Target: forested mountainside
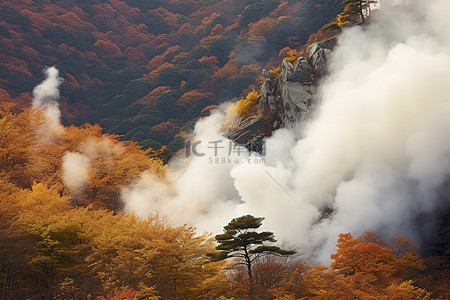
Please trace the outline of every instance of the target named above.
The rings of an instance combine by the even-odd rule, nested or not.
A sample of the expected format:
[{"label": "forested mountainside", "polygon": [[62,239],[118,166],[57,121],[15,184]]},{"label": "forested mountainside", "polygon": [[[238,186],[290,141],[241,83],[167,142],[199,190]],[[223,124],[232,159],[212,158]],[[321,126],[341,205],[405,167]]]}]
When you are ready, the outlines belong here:
[{"label": "forested mountainside", "polygon": [[32,101],[30,91],[40,80],[44,66],[56,65],[65,81],[62,87],[62,115],[65,124],[99,123],[108,132],[123,135],[124,139],[136,141],[146,147],[160,148],[163,144],[173,151],[181,148],[183,131],[190,127],[201,112],[221,103],[238,97],[245,91],[260,84],[258,77],[264,67],[268,69],[279,64],[279,52],[283,56],[288,50],[302,47],[311,33],[331,20],[342,8],[340,1],[332,0],[257,1],[253,0],[200,1],[194,0],[147,1],[143,0],[83,1],[68,0],[55,2],[51,1],[15,0],[0,3],[0,62],[1,94],[4,99],[10,99],[22,108]]},{"label": "forested mountainside", "polygon": [[[167,170],[155,151],[143,151],[137,143],[118,141],[117,136],[101,133],[100,127],[92,125],[61,127],[55,133],[39,109],[26,109],[21,113],[14,112],[14,104],[2,102],[0,106],[0,167],[0,299],[53,299],[57,300],[88,299],[104,300],[161,299],[284,299],[446,299],[449,295],[449,273],[444,232],[436,232],[436,250],[433,255],[422,258],[418,247],[404,236],[398,236],[387,244],[373,232],[367,232],[357,238],[349,234],[341,234],[337,241],[338,250],[332,256],[331,266],[309,264],[298,257],[291,258],[268,256],[252,262],[252,280],[248,278],[247,271],[235,264],[245,262],[237,260],[227,264],[221,260],[210,260],[216,246],[211,234],[199,234],[193,227],[173,225],[171,221],[151,211],[146,219],[120,212],[119,193],[143,171],[151,172],[165,181]],[[267,231],[255,233],[263,218],[258,218],[256,223],[231,221],[225,234],[216,236],[230,251],[238,259],[243,241],[257,256],[263,253],[257,250],[257,238],[264,237],[269,241],[274,239]],[[234,240],[229,240],[235,223],[242,229],[252,229]],[[89,167],[88,175],[81,172],[80,158],[84,157]],[[265,243],[265,251],[274,251],[278,248]],[[79,181],[83,176],[87,176],[86,181]]]},{"label": "forested mountainside", "polygon": [[[397,112],[412,110],[415,117],[442,99],[448,100],[446,47],[438,47],[438,56],[427,46],[423,56],[419,35],[405,42],[395,26],[369,26],[370,19],[361,18],[362,4],[370,5],[373,0],[317,1],[142,1],[57,1],[20,0],[0,3],[0,293],[0,299],[93,299],[97,300],[172,299],[266,300],[333,299],[450,299],[450,224],[447,156],[447,127],[433,126],[423,128],[414,155],[413,183],[408,182],[401,164],[411,158],[402,153],[391,170],[389,161],[370,161],[391,151],[375,124],[398,124]],[[242,145],[260,137],[273,147],[261,165],[243,164],[214,166],[201,156],[181,154],[173,159],[187,169],[180,171],[175,164],[166,164],[171,155],[161,144],[176,150],[196,119],[214,108],[214,114],[199,121],[189,140],[226,137]],[[316,92],[324,75],[333,80],[328,63],[333,51],[355,71],[365,68],[358,78],[343,65],[345,79],[354,79],[342,89],[333,89],[332,122],[312,136],[315,143],[291,133],[294,124],[303,125],[317,111]],[[385,74],[367,67],[365,59],[375,53],[384,66],[386,52],[370,50],[384,48],[373,28],[392,30],[397,43],[389,43],[390,63]],[[335,189],[328,189],[330,181],[337,181],[341,165],[347,166],[360,156],[360,145],[346,129],[356,129],[357,135],[376,149],[349,169]],[[435,5],[431,15],[440,14],[438,32],[449,27],[446,0],[428,0]],[[355,94],[367,74],[385,92],[367,100],[367,88]],[[426,9],[413,1],[403,8],[425,27],[418,8]],[[372,109],[375,102],[384,104],[381,110],[359,115],[358,106]],[[420,54],[421,60],[401,60],[405,50]],[[427,43],[437,36],[435,27],[422,32]],[[222,111],[216,105],[241,95],[240,99]],[[448,124],[447,106],[439,107],[443,114],[437,125]],[[206,218],[213,234],[197,229]],[[244,158],[262,158],[256,154],[243,153]],[[441,78],[429,86],[431,74]],[[217,230],[217,220],[224,229],[221,235]],[[434,188],[427,190],[416,189],[427,184]],[[409,239],[419,237],[420,247]],[[371,135],[363,130],[368,122]],[[264,78],[257,78],[265,66]],[[400,17],[401,31],[407,32]],[[407,18],[397,10],[393,15]],[[222,216],[231,216],[227,225]],[[333,155],[344,149],[344,156]],[[246,213],[258,212],[257,218]],[[389,132],[399,128],[388,126]],[[394,89],[399,85],[407,91]]]}]

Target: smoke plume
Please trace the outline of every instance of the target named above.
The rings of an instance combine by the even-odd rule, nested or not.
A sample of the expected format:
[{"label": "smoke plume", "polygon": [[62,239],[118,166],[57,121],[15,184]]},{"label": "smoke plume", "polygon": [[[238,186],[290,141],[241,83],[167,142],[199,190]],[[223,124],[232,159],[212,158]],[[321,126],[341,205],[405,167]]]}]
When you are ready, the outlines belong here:
[{"label": "smoke plume", "polygon": [[[246,213],[266,217],[264,226],[275,233],[278,238],[294,242],[306,256],[322,262],[329,260],[329,254],[334,252],[337,235],[342,232],[351,232],[356,236],[367,230],[374,230],[387,239],[402,233],[419,243],[423,225],[416,222],[419,216],[430,214],[441,206],[440,191],[450,176],[450,46],[450,3],[446,0],[404,1],[391,7],[389,2],[383,2],[374,22],[366,27],[353,27],[346,30],[339,39],[328,75],[319,88],[320,103],[315,120],[303,127],[303,138],[299,140],[287,129],[278,130],[267,141],[267,152],[265,158],[251,154],[224,153],[219,156],[219,163],[214,163],[216,157],[210,148],[212,141],[222,139],[222,147],[229,142],[217,133],[225,114],[220,111],[197,124],[194,133],[200,143],[197,150],[205,156],[178,157],[171,162],[170,184],[157,181],[151,174],[144,174],[136,184],[125,189],[122,195],[127,209],[143,216],[156,210],[168,216],[177,223],[187,223],[200,229],[217,233],[232,218]],[[334,212],[326,218],[320,218],[325,210]]]},{"label": "smoke plume", "polygon": [[49,143],[62,133],[64,129],[60,122],[61,113],[59,109],[59,105],[58,101],[60,96],[59,87],[63,80],[59,75],[59,71],[53,66],[44,68],[45,80],[35,87],[33,91],[32,107],[40,109],[43,113],[45,118],[42,120],[36,120],[35,129],[36,127],[36,134],[41,141],[45,143]]},{"label": "smoke plume", "polygon": [[34,88],[33,93],[33,100],[32,104],[33,106],[41,109],[52,124],[59,124],[60,119],[61,115],[58,102],[60,96],[59,87],[63,80],[59,75],[59,72],[54,66],[44,69],[44,73],[46,77],[44,81]]},{"label": "smoke plume", "polygon": [[[124,147],[118,143],[114,143],[109,139],[105,137],[98,138],[96,139],[91,137],[86,139],[77,146],[77,151],[70,151],[65,153],[62,159],[62,178],[63,182],[69,189],[73,197],[78,197],[83,191],[89,183],[89,176],[100,168],[104,168],[103,171],[110,172],[114,169],[114,157],[121,155],[124,151]],[[99,167],[99,162],[103,166]]]},{"label": "smoke plume", "polygon": [[62,178],[63,182],[69,189],[73,197],[77,197],[81,193],[88,183],[89,170],[90,166],[90,159],[86,156],[80,153],[74,152],[67,152],[62,159],[63,163],[62,164]]}]

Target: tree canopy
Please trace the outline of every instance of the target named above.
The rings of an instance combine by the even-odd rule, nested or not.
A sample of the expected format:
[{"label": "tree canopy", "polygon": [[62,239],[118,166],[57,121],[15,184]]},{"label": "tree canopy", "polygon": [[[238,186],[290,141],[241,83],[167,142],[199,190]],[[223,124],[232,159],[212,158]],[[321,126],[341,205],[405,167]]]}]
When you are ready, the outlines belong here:
[{"label": "tree canopy", "polygon": [[365,23],[366,19],[370,15],[371,4],[378,3],[378,0],[343,0],[342,4],[344,8],[342,13],[338,15],[337,19],[339,27],[349,22],[353,24]]},{"label": "tree canopy", "polygon": [[[41,76],[41,70],[47,65],[57,65],[64,79],[61,108],[63,122],[69,124],[98,123],[107,132],[123,135],[126,140],[138,141],[141,146],[158,149],[165,144],[170,152],[182,148],[181,143],[175,141],[180,132],[189,132],[192,127],[189,122],[197,117],[205,107],[240,97],[243,91],[258,85],[258,76],[263,67],[270,69],[279,50],[285,47],[298,47],[305,43],[309,35],[340,11],[341,7],[335,0],[321,0],[316,6],[316,0],[302,0],[305,5],[290,1],[170,0],[114,0],[106,2],[98,0],[82,1],[45,2],[20,0],[16,1],[3,1],[0,5],[0,76],[2,80],[0,94],[23,107],[32,100],[30,92]],[[164,125],[170,120],[170,130],[165,130]]]},{"label": "tree canopy", "polygon": [[264,256],[275,255],[283,256],[295,254],[295,251],[285,250],[277,246],[270,245],[276,241],[273,232],[266,231],[260,232],[255,231],[262,225],[263,217],[255,217],[251,215],[244,215],[244,216],[236,218],[229,222],[224,228],[224,233],[214,236],[219,245],[215,248],[220,251],[213,256],[216,260],[222,260],[232,258],[237,259],[233,267],[241,265],[245,266],[250,280],[250,298],[252,298],[252,268],[255,263]]}]

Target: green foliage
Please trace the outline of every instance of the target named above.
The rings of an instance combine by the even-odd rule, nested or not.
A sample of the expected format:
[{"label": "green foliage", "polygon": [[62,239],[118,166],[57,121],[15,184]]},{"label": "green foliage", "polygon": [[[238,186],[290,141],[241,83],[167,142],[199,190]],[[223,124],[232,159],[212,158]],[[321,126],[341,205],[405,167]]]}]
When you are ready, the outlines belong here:
[{"label": "green foliage", "polygon": [[212,254],[213,259],[220,260],[231,258],[238,258],[244,261],[243,264],[247,265],[249,278],[252,276],[251,269],[252,265],[259,259],[268,255],[291,255],[297,253],[294,251],[284,250],[279,247],[265,244],[277,242],[276,241],[273,233],[267,231],[261,232],[257,232],[252,229],[257,229],[262,225],[263,217],[256,217],[249,215],[247,215],[234,219],[224,226],[224,233],[214,236],[219,245],[216,248],[219,252]]},{"label": "green foliage", "polygon": [[57,44],[58,45],[65,42],[68,43],[72,44],[72,40],[73,42],[75,38],[75,36],[69,32],[64,30],[63,28],[59,26],[54,26],[56,27],[50,27],[44,30],[42,33],[44,37],[45,38]]},{"label": "green foliage", "polygon": [[142,16],[141,22],[146,25],[148,26],[150,32],[156,34],[160,34],[169,33],[171,30],[171,26],[160,16],[149,12]]},{"label": "green foliage", "polygon": [[[304,0],[300,8],[294,13],[294,18],[287,18],[280,21],[273,32],[268,38],[268,40],[272,45],[276,45],[276,49],[280,50],[286,46],[300,48],[308,39],[311,33],[315,32],[321,28],[326,23],[342,11],[342,7],[339,3],[339,1],[333,0],[323,0],[319,1],[311,0]],[[289,45],[289,39],[292,35],[296,37],[298,45]]]},{"label": "green foliage", "polygon": [[220,64],[222,65],[226,63],[228,56],[230,52],[234,47],[235,46],[235,42],[233,38],[231,37],[226,37],[219,39],[212,42],[211,43],[208,49],[208,54],[216,56],[219,61]]},{"label": "green foliage", "polygon": [[379,2],[376,0],[345,0],[341,3],[344,8],[342,13],[337,16],[337,22],[339,26],[343,26],[347,23],[356,24],[365,23],[365,18],[367,17],[366,12],[370,11],[370,4]]},{"label": "green foliage", "polygon": [[203,6],[208,6],[218,3],[216,2],[220,2],[220,0],[196,0]]},{"label": "green foliage", "polygon": [[0,25],[0,35],[1,35],[7,38],[10,38],[10,33],[8,29],[6,27],[2,25]]},{"label": "green foliage", "polygon": [[147,94],[149,90],[150,90],[154,87],[154,83],[149,79],[145,78],[141,78],[130,81],[125,88],[123,93],[125,97],[125,100],[129,103],[131,103],[141,98]]},{"label": "green foliage", "polygon": [[[158,150],[157,153],[156,157],[160,159],[164,164],[167,164],[171,157],[173,156],[174,152],[172,151],[167,147],[160,147],[162,148]],[[178,150],[177,148],[175,151]]]},{"label": "green foliage", "polygon": [[140,0],[126,0],[123,2],[125,2],[129,5],[136,7],[144,11],[155,9],[163,5],[163,1],[161,0],[144,1]]},{"label": "green foliage", "polygon": [[[167,149],[172,153],[174,153],[181,149],[185,147],[185,140],[183,137],[179,136],[177,136],[167,145]],[[168,162],[168,161],[165,157],[163,160]],[[172,156],[171,154],[169,158]]]},{"label": "green foliage", "polygon": [[334,29],[339,29],[339,25],[335,22],[331,22],[327,24],[323,26],[322,26],[321,30]]},{"label": "green foliage", "polygon": [[262,18],[270,14],[270,12],[274,10],[280,3],[280,1],[266,1],[264,2],[254,3],[247,6],[242,13],[241,18],[238,24],[242,27],[247,26],[249,23],[257,21]]},{"label": "green foliage", "polygon": [[[270,1],[254,0],[232,1],[205,0],[167,1],[121,0],[106,4],[98,0],[81,1],[69,0],[63,3],[16,2],[12,1],[2,3],[0,11],[0,35],[6,39],[0,45],[0,50],[4,55],[0,64],[0,74],[3,88],[14,98],[22,93],[31,91],[42,80],[42,69],[48,64],[54,64],[61,72],[64,81],[61,92],[65,102],[62,120],[67,124],[100,123],[106,132],[116,132],[138,140],[143,145],[155,145],[170,144],[175,135],[171,132],[164,136],[150,128],[171,118],[186,121],[195,118],[206,106],[213,105],[238,97],[251,85],[257,85],[257,74],[245,71],[245,66],[253,62],[262,68],[271,60],[277,57],[279,50],[287,46],[296,47],[305,42],[308,36],[336,14],[334,0],[305,0],[301,6],[296,5],[298,1],[288,1],[286,10],[279,18],[269,16],[283,1]],[[256,22],[267,16],[275,29],[258,45],[248,39],[249,24]],[[178,108],[176,102],[187,90],[199,89],[216,95],[194,103],[189,107]],[[170,86],[170,97],[158,99],[153,103],[138,102],[157,86]],[[198,61],[204,56],[215,56],[220,64],[209,65]],[[155,71],[165,61],[173,67]],[[100,36],[104,42],[101,48],[94,46]],[[171,145],[171,149],[180,148],[179,140]],[[138,131],[130,132],[138,126]],[[182,87],[182,81],[187,83]]]},{"label": "green foliage", "polygon": [[[428,250],[434,255],[423,260],[417,252],[418,248],[404,236],[395,237],[389,247],[374,233],[368,232],[356,239],[349,233],[339,235],[336,253],[331,255],[333,261],[330,266],[309,266],[303,261],[291,262],[284,257],[295,253],[274,245],[275,237],[271,231],[258,231],[264,218],[247,215],[233,219],[224,228],[224,232],[216,236],[217,246],[209,234],[197,235],[194,228],[186,226],[173,226],[155,214],[143,219],[120,211],[117,196],[123,188],[135,181],[144,170],[166,181],[164,163],[172,153],[166,148],[144,150],[133,142],[119,141],[117,136],[103,134],[100,126],[87,124],[81,127],[67,126],[52,144],[35,135],[36,124],[45,125],[45,120],[39,111],[27,109],[16,114],[13,103],[2,101],[0,107],[0,203],[0,299],[176,299],[248,299],[244,294],[248,292],[249,299],[446,299],[449,295],[449,275],[448,250],[450,217],[446,203],[437,214],[434,247]],[[63,179],[61,162],[66,153],[80,151],[90,159],[89,184],[73,193]],[[196,121],[192,118],[181,130],[186,130]],[[226,259],[236,268],[231,270],[223,263]],[[88,143],[90,149],[86,151],[79,147]],[[133,105],[133,109],[143,110],[142,105]],[[237,269],[242,264],[247,270]]]},{"label": "green foliage", "polygon": [[162,71],[161,72],[156,81],[156,86],[166,85],[170,86],[174,88],[178,87],[182,79],[180,75],[179,76],[179,71],[175,69],[166,69]]},{"label": "green foliage", "polygon": [[224,228],[224,233],[214,236],[218,244],[216,247],[217,252],[210,254],[211,259],[215,261],[219,261],[231,258],[233,263],[232,267],[245,266],[249,280],[248,284],[249,288],[248,293],[249,299],[255,299],[254,290],[253,267],[258,261],[264,257],[273,256],[286,256],[295,254],[295,251],[285,250],[271,244],[276,242],[273,232],[266,231],[262,232],[255,231],[262,225],[263,217],[255,217],[251,215],[244,215],[229,222]]}]

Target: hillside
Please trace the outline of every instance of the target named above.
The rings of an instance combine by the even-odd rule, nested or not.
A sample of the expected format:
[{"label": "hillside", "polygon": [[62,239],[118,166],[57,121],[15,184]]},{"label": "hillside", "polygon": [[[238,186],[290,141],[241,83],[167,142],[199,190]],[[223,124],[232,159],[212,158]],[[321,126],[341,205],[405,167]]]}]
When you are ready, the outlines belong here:
[{"label": "hillside", "polygon": [[193,126],[193,121],[204,109],[238,97],[252,86],[259,85],[258,78],[263,67],[269,68],[279,63],[278,53],[285,47],[298,48],[305,43],[310,34],[332,19],[342,8],[339,1],[332,0],[264,1],[195,1],[147,1],[143,0],[85,1],[66,0],[57,2],[24,0],[3,2],[0,9],[0,73],[2,98],[11,99],[21,107],[27,106],[31,101],[30,91],[40,81],[43,67],[55,65],[59,70],[65,81],[62,87],[62,111],[64,124],[98,123],[108,132],[123,135],[124,139],[136,141],[146,147],[160,148],[164,144],[172,150],[179,149],[183,143],[179,133]]},{"label": "hillside", "polygon": [[311,1],[160,0],[56,1],[21,0],[0,5],[0,299],[87,300],[244,300],[405,299],[450,299],[450,140],[450,25],[448,0],[382,2],[381,9],[377,0]]},{"label": "hillside", "polygon": [[[364,299],[374,296],[378,299],[440,299],[448,295],[448,255],[445,250],[425,259],[420,256],[418,247],[404,236],[397,236],[387,244],[373,232],[366,232],[357,238],[348,233],[339,235],[336,252],[332,256],[331,266],[315,265],[299,258],[290,259],[267,256],[253,265],[254,279],[250,283],[243,268],[230,268],[231,264],[210,259],[216,243],[209,233],[202,234],[187,225],[177,227],[169,220],[147,207],[147,219],[120,212],[120,193],[144,171],[165,182],[169,171],[154,151],[142,151],[136,143],[119,141],[116,136],[102,133],[98,126],[60,127],[56,132],[39,109],[26,109],[20,113],[15,113],[13,103],[1,102],[0,107],[0,167],[0,299],[56,299],[60,300],[89,299],[104,300],[183,299],[312,299],[335,298],[352,300],[357,295]],[[248,292],[249,283],[253,286],[252,293]],[[438,232],[441,242],[445,233]]]}]

